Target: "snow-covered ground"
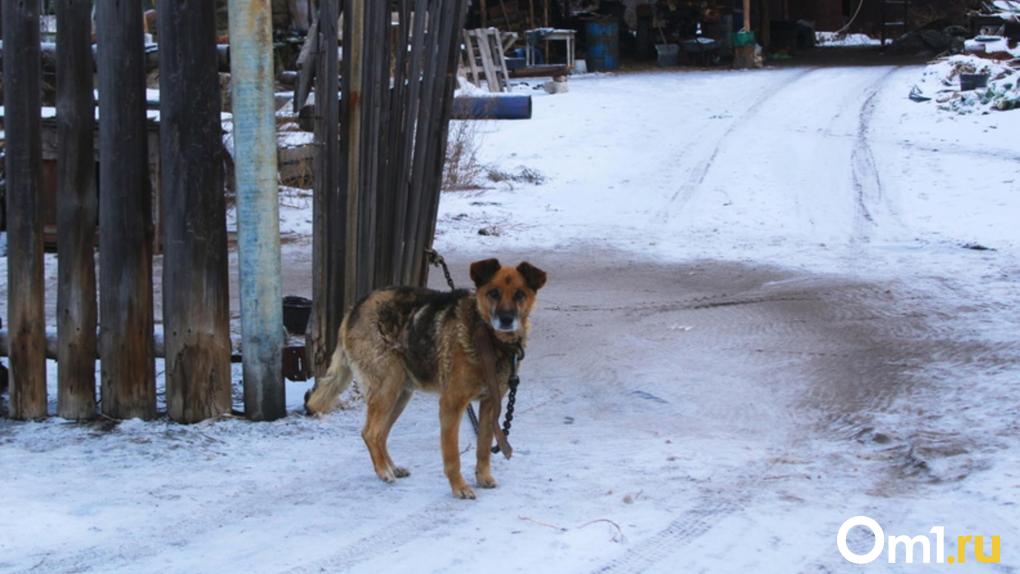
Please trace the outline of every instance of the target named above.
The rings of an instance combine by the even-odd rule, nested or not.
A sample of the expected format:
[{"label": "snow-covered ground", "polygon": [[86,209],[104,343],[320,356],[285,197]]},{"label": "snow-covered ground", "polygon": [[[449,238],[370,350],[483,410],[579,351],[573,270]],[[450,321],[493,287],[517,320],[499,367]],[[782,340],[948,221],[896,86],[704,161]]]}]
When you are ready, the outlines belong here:
[{"label": "snow-covered ground", "polygon": [[[493,464],[500,487],[469,501],[453,500],[441,471],[435,398],[417,395],[392,432],[391,453],[413,476],[388,486],[375,478],[360,438],[361,405],[314,420],[295,415],[267,425],[230,420],[183,426],[163,422],[77,425],[54,419],[39,423],[0,422],[0,572],[456,572],[479,567],[498,572],[856,572],[836,551],[836,533],[843,520],[862,513],[877,519],[889,534],[924,534],[934,525],[946,526],[948,554],[955,554],[957,534],[1001,535],[1002,564],[958,566],[957,571],[1016,572],[1020,511],[1020,424],[1018,420],[1020,253],[1019,111],[961,116],[907,100],[922,66],[856,68],[789,68],[744,72],[648,72],[572,78],[569,93],[550,96],[536,90],[532,121],[478,123],[482,160],[501,173],[538,172],[541,183],[509,180],[443,196],[436,247],[451,261],[460,284],[472,258],[496,255],[508,262],[526,258],[551,274],[540,300],[513,428],[514,459]],[[285,245],[285,261],[307,262],[307,242]],[[866,568],[878,572],[924,569],[882,561]],[[297,410],[304,385],[291,384],[288,401]],[[850,547],[866,551],[871,542],[857,530]],[[471,475],[473,452],[464,452],[465,473]],[[461,446],[473,446],[465,424]]]}]

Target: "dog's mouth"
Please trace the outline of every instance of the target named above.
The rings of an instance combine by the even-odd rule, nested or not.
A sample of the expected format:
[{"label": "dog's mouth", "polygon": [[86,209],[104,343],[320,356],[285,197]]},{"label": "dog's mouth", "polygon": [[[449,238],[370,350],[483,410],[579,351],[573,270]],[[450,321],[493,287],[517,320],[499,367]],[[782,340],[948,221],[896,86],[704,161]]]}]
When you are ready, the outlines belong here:
[{"label": "dog's mouth", "polygon": [[511,318],[503,317],[495,317],[491,319],[490,323],[495,332],[510,333],[518,331],[520,327],[520,323],[519,319],[515,317]]}]

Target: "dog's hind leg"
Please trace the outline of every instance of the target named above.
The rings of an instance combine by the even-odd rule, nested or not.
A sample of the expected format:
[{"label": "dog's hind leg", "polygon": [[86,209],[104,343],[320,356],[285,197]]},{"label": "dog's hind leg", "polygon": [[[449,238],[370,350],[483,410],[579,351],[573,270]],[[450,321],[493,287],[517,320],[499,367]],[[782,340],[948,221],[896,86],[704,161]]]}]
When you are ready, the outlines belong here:
[{"label": "dog's hind leg", "polygon": [[323,414],[335,408],[339,396],[349,385],[352,379],[352,372],[348,356],[342,345],[338,344],[332,356],[330,364],[326,374],[317,378],[314,387],[305,394],[305,409],[308,414]]},{"label": "dog's hind leg", "polygon": [[395,465],[390,457],[386,446],[390,432],[393,426],[405,408],[413,394],[413,388],[407,383],[399,396],[390,414],[384,433],[383,443],[387,456],[387,461],[396,478],[401,478],[409,476],[410,472],[406,468]]},{"label": "dog's hind leg", "polygon": [[406,404],[404,380],[406,375],[399,363],[388,365],[384,363],[368,372],[361,371],[360,376],[365,379],[367,411],[365,424],[362,435],[377,474],[384,482],[393,482],[398,474],[388,454],[386,444],[389,431],[400,412]]}]

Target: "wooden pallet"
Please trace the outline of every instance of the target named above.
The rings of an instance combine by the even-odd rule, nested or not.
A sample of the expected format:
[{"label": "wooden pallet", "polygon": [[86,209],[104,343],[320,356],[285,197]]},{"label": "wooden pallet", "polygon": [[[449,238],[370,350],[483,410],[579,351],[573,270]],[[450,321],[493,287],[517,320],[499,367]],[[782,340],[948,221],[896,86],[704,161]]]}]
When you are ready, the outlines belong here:
[{"label": "wooden pallet", "polygon": [[[490,92],[502,92],[507,90],[509,82],[509,76],[506,65],[505,56],[504,40],[498,29],[489,27],[463,31],[464,47],[462,54],[462,68],[466,71],[467,79],[480,88],[484,82]],[[516,38],[516,34],[510,34],[510,45]]]}]

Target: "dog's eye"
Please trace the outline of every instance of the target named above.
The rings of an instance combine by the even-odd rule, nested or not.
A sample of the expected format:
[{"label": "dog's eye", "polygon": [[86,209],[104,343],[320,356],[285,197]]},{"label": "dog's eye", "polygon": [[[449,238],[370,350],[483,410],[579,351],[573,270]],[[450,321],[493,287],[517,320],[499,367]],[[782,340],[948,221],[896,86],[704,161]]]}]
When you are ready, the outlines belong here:
[{"label": "dog's eye", "polygon": [[515,291],[514,297],[515,301],[519,302],[523,301],[525,297],[525,293],[520,289],[519,289]]},{"label": "dog's eye", "polygon": [[489,298],[495,300],[499,300],[500,298],[500,294],[499,290],[495,289],[491,290],[487,293],[487,294]]}]

